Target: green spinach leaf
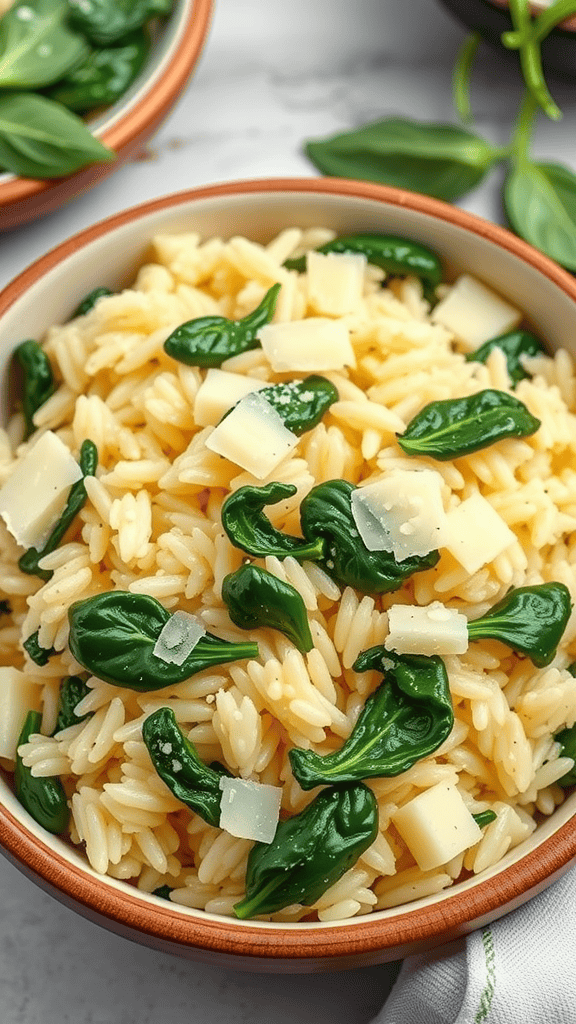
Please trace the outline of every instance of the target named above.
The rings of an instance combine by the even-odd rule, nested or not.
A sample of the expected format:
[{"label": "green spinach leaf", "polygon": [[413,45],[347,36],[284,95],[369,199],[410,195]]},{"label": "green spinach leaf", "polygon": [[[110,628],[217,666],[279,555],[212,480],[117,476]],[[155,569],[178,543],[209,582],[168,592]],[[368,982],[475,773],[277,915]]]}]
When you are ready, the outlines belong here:
[{"label": "green spinach leaf", "polygon": [[237,917],[243,919],[274,912],[294,903],[311,905],[350,868],[374,841],[378,832],[378,810],[373,792],[361,783],[323,790],[300,814],[279,823],[272,844],[257,843],[249,854],[246,879],[246,896],[233,908]]},{"label": "green spinach leaf", "polygon": [[293,748],[288,753],[294,775],[303,789],[308,790],[322,784],[338,784],[370,778],[395,776],[405,771],[438,748],[450,734],[454,721],[454,716],[447,672],[441,658],[415,655],[398,655],[378,646],[363,652],[355,662],[354,669],[359,672],[375,669],[384,673],[384,681],[368,699],[350,736],[339,750],[323,757],[310,750]]},{"label": "green spinach leaf", "polygon": [[508,373],[513,386],[529,376],[523,365],[523,358],[542,354],[545,350],[543,344],[534,334],[522,329],[517,329],[488,340],[465,356],[466,361],[485,363],[493,350],[497,348],[501,349],[505,355]]},{"label": "green spinach leaf", "polygon": [[111,591],[74,603],[68,613],[70,625],[69,646],[73,655],[82,667],[104,681],[141,692],[154,691],[179,682],[206,668],[245,658],[258,657],[258,645],[253,643],[235,644],[220,639],[209,633],[202,637],[181,665],[166,662],[153,654],[156,641],[171,615],[156,599],[149,596],[120,591]]},{"label": "green spinach leaf", "polygon": [[227,607],[231,620],[239,627],[246,630],[267,627],[279,630],[289,638],[302,653],[312,649],[313,643],[303,598],[292,585],[281,580],[266,570],[248,563],[225,577],[222,586],[222,598]]},{"label": "green spinach leaf", "polygon": [[89,49],[84,38],[69,28],[67,23],[68,9],[66,0],[19,0],[0,19],[0,88],[17,89],[29,89],[40,88],[58,80],[83,59]]},{"label": "green spinach leaf", "polygon": [[91,51],[80,64],[72,69],[55,84],[47,93],[50,98],[79,113],[84,113],[96,108],[115,103],[126,91],[142,70],[150,49],[150,38],[144,31],[139,30],[121,41],[118,45]]},{"label": "green spinach leaf", "polygon": [[35,630],[23,643],[23,647],[26,651],[33,662],[41,667],[47,664],[50,657],[56,656],[57,651],[53,648],[45,648],[40,646],[39,641],[39,630]]},{"label": "green spinach leaf", "polygon": [[540,421],[533,416],[522,402],[507,393],[492,389],[488,389],[466,397],[433,402],[424,407],[410,422],[402,435],[398,435],[398,444],[407,455],[427,456],[440,461],[444,461],[466,455],[489,446],[505,438],[530,436],[540,427]]},{"label": "green spinach leaf", "polygon": [[472,815],[477,825],[482,829],[497,819],[497,815],[491,808],[486,810]]},{"label": "green spinach leaf", "polygon": [[302,380],[297,380],[270,385],[260,390],[258,394],[271,404],[281,417],[286,427],[298,436],[310,430],[320,422],[324,414],[339,397],[338,391],[330,381],[320,375],[312,375]]},{"label": "green spinach leaf", "polygon": [[152,18],[169,15],[173,5],[173,0],[89,0],[89,4],[82,0],[68,0],[71,23],[76,26],[94,43],[100,46],[105,46],[120,40]]},{"label": "green spinach leaf", "polygon": [[16,347],[14,354],[23,371],[23,391],[22,404],[26,427],[26,436],[29,437],[35,430],[33,415],[47,400],[54,392],[56,387],[50,362],[43,348],[34,340],[28,339]]},{"label": "green spinach leaf", "polygon": [[88,712],[82,716],[76,716],[75,710],[80,701],[91,692],[84,679],[76,675],[66,677],[62,682],[59,690],[57,723],[55,733],[91,718],[92,712]]},{"label": "green spinach leaf", "polygon": [[[31,769],[25,766],[21,758],[17,754],[14,778],[14,785],[17,798],[33,819],[48,831],[54,834],[63,834],[67,829],[70,815],[65,792],[58,777],[34,777],[31,773]],[[42,715],[38,712],[30,710],[25,720],[18,742],[18,747],[27,743],[31,735],[40,732]]]},{"label": "green spinach leaf", "polygon": [[546,666],[552,661],[571,614],[572,604],[569,591],[563,583],[550,582],[542,584],[513,589],[483,616],[468,623],[468,633],[470,641],[488,638],[498,640],[518,653],[525,655],[538,667]]},{"label": "green spinach leaf", "polygon": [[71,319],[84,315],[92,310],[100,298],[110,296],[114,293],[108,288],[104,286],[99,286],[88,293],[81,301],[72,314]]},{"label": "green spinach leaf", "polygon": [[317,537],[309,541],[285,534],[275,529],[263,513],[263,509],[268,505],[273,505],[295,494],[297,489],[294,485],[277,482],[273,482],[261,487],[245,486],[228,496],[222,506],[221,517],[222,525],[232,544],[252,555],[262,557],[273,555],[281,559],[291,556],[299,560],[309,559],[314,560],[322,556],[324,549],[324,541]]},{"label": "green spinach leaf", "polygon": [[[421,278],[429,288],[435,288],[442,280],[442,266],[436,254],[426,247],[409,239],[383,235],[367,233],[349,236],[340,236],[318,247],[315,251],[325,254],[330,253],[348,253],[365,255],[369,263],[382,269],[388,274],[394,276],[414,275]],[[285,260],[285,267],[303,272],[306,268],[306,255]]]}]

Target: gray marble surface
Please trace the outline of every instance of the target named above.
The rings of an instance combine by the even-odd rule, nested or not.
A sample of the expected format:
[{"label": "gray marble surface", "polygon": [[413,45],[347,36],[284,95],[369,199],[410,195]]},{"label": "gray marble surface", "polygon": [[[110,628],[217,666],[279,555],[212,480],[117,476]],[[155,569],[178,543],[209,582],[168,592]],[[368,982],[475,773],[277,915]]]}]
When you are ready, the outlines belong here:
[{"label": "gray marble surface", "polygon": [[[304,138],[320,137],[394,112],[427,119],[452,120],[450,80],[452,63],[464,33],[433,0],[217,0],[213,27],[197,72],[182,98],[140,159],[124,167],[91,192],[48,217],[0,237],[0,287],[33,260],[76,231],[119,210],[170,191],[223,180],[264,176],[305,176],[315,173],[301,151]],[[379,967],[329,975],[282,977],[246,974],[188,963],[132,944],[92,925],[46,896],[5,861],[0,859],[0,1024],[142,1024],[193,1021],[205,1024],[292,1024],[293,1020],[318,1024],[365,1024],[382,1004],[395,977],[396,967]],[[506,142],[520,95],[518,74],[500,64],[497,56],[484,47],[474,79],[473,97],[478,129],[496,142]],[[576,165],[576,95],[572,84],[554,81],[554,93],[566,115],[560,125],[540,119],[534,143],[537,156]],[[461,204],[475,213],[502,222],[498,172]]]}]

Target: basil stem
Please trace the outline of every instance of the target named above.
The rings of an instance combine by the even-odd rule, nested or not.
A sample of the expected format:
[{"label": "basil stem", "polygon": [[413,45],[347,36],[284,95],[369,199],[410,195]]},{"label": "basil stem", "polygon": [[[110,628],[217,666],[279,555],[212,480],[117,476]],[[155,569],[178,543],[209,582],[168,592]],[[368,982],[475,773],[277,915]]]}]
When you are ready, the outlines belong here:
[{"label": "basil stem", "polygon": [[479,46],[482,40],[480,32],[474,32],[466,37],[458,53],[457,60],[453,70],[452,81],[452,94],[454,106],[462,121],[469,122],[472,117],[470,98],[470,80],[473,63]]},{"label": "basil stem", "polygon": [[20,558],[18,564],[22,572],[35,575],[46,581],[52,577],[53,571],[40,568],[38,563],[43,557],[56,549],[71,524],[84,505],[87,499],[85,480],[86,476],[93,476],[96,471],[98,460],[98,452],[94,443],[88,439],[83,442],[81,447],[79,464],[84,477],[72,485],[65,507],[59,519],[53,528],[51,533],[40,549],[30,548]]},{"label": "basil stem", "polygon": [[[58,777],[34,777],[31,773],[31,769],[25,766],[20,756],[17,753],[14,780],[15,793],[19,801],[37,823],[53,834],[61,834],[66,831],[70,816],[65,791]],[[38,712],[29,710],[18,740],[18,747],[28,742],[31,735],[40,732],[42,715]]]},{"label": "basil stem", "polygon": [[[379,267],[392,276],[416,275],[432,287],[436,287],[442,281],[442,268],[439,259],[432,251],[416,242],[403,238],[373,234],[360,234],[356,235],[338,237],[318,247],[316,251],[320,253],[349,253],[365,255],[369,263]],[[304,271],[306,267],[306,255],[286,260],[284,265],[289,269]]]},{"label": "basil stem", "polygon": [[471,641],[483,639],[495,639],[505,644],[517,653],[525,655],[538,667],[546,666],[552,661],[569,619],[572,608],[570,594],[564,583],[550,582],[542,584],[513,589],[483,616],[468,623],[468,634]]},{"label": "basil stem", "polygon": [[221,792],[219,785],[221,773],[206,765],[200,760],[193,744],[184,736],[177,723],[173,711],[169,708],[163,707],[158,709],[145,719],[142,728],[143,739],[152,760],[155,770],[176,798],[180,800],[212,826],[219,827]]},{"label": "basil stem", "polygon": [[150,49],[150,39],[147,33],[141,29],[120,40],[117,45],[89,52],[81,63],[73,68],[48,90],[47,94],[51,99],[64,105],[69,109],[82,114],[96,108],[115,103],[126,91],[142,70]]},{"label": "basil stem", "polygon": [[509,11],[514,28],[514,32],[503,34],[501,38],[503,45],[509,48],[519,50],[520,61],[524,80],[532,96],[551,120],[558,120],[563,116],[550,94],[544,77],[540,47],[533,25],[527,0],[509,0]]},{"label": "basil stem", "polygon": [[54,648],[45,648],[40,646],[39,641],[39,629],[38,629],[28,637],[23,643],[24,648],[33,662],[40,666],[46,665],[50,657],[55,656],[57,652]]},{"label": "basil stem", "polygon": [[402,435],[397,435],[398,443],[407,455],[427,456],[442,461],[460,457],[487,447],[505,438],[530,436],[540,427],[540,421],[533,416],[522,402],[507,393],[492,389],[488,389],[466,397],[433,402],[425,406],[410,422]]},{"label": "basil stem", "polygon": [[338,391],[330,381],[320,375],[312,375],[304,379],[271,385],[260,390],[258,394],[271,404],[281,417],[287,429],[298,436],[310,430],[320,422],[324,414],[339,397]]},{"label": "basil stem", "polygon": [[16,359],[22,368],[24,377],[23,386],[22,406],[26,425],[26,437],[30,436],[36,429],[33,420],[34,413],[41,407],[54,392],[56,387],[51,364],[44,350],[36,341],[29,339],[17,346],[14,353]]},{"label": "basil stem", "polygon": [[232,544],[251,555],[262,557],[273,555],[281,559],[291,556],[299,560],[320,558],[324,550],[324,541],[320,538],[314,538],[310,541],[282,533],[274,528],[263,512],[264,506],[276,504],[296,493],[297,489],[294,485],[277,482],[272,482],[262,487],[245,486],[228,496],[222,506],[221,515],[222,525]]},{"label": "basil stem", "polygon": [[491,808],[486,810],[472,815],[477,825],[482,829],[497,819],[497,815]]},{"label": "basil stem", "polygon": [[264,569],[251,564],[247,564],[224,578],[222,586],[222,599],[227,606],[231,620],[239,627],[246,630],[267,627],[279,630],[290,639],[301,652],[306,652],[312,649],[313,643],[304,602],[299,592],[288,583],[283,581]]},{"label": "basil stem", "polygon": [[437,749],[450,733],[454,722],[454,716],[447,672],[442,659],[436,656],[398,655],[388,651],[382,646],[377,646],[361,653],[354,665],[354,670],[360,672],[376,669],[384,673],[384,681],[368,699],[350,736],[339,750],[324,756],[297,747],[288,751],[293,774],[303,789],[308,790],[322,784],[337,784],[377,777],[392,777],[409,770],[414,764]]},{"label": "basil stem", "polygon": [[374,841],[378,832],[378,811],[374,793],[361,783],[323,790],[300,814],[285,821],[280,821],[271,844],[257,843],[249,853],[246,880],[246,896],[234,906],[234,914],[241,919],[274,912],[294,903],[311,905],[350,868]]},{"label": "basil stem", "polygon": [[55,734],[71,726],[87,720],[93,713],[89,712],[81,716],[76,716],[75,710],[80,701],[91,692],[84,679],[76,675],[64,678],[59,689],[57,720]]},{"label": "basil stem", "polygon": [[505,355],[508,374],[513,386],[529,376],[528,372],[524,369],[523,357],[532,357],[542,354],[545,350],[543,344],[534,334],[522,329],[517,329],[488,340],[478,348],[466,354],[465,359],[469,362],[485,363],[494,349],[499,348]]},{"label": "basil stem", "polygon": [[344,585],[350,585],[365,594],[378,594],[397,590],[403,582],[416,572],[433,567],[439,560],[439,551],[433,551],[425,556],[413,556],[398,563],[391,552],[379,551],[369,551],[360,539],[352,513],[351,496],[355,488],[349,481],[336,479],[315,486],[304,499],[300,508],[301,529],[308,542],[323,540],[323,552],[315,558],[332,578]]},{"label": "basil stem", "polygon": [[100,298],[110,296],[114,294],[110,289],[104,286],[99,286],[88,293],[81,301],[73,313],[71,319],[84,315],[92,310]]},{"label": "basil stem", "polygon": [[179,326],[164,343],[164,349],[169,356],[187,365],[206,367],[218,367],[226,360],[243,352],[261,346],[256,333],[272,319],[277,298],[281,285],[276,283],[268,291],[257,308],[241,320],[235,321],[219,316],[207,316],[191,320]]},{"label": "basil stem", "polygon": [[111,591],[74,603],[69,609],[68,616],[70,625],[69,644],[71,652],[81,666],[99,678],[112,684],[141,692],[153,691],[176,684],[209,667],[259,655],[256,643],[229,643],[206,632],[181,665],[166,662],[153,653],[156,641],[171,615],[157,600],[150,596],[121,591]]},{"label": "basil stem", "polygon": [[92,0],[88,3],[83,0],[69,0],[71,22],[87,35],[90,40],[101,47],[119,40],[140,27],[149,19],[169,15],[173,5],[173,0]]}]

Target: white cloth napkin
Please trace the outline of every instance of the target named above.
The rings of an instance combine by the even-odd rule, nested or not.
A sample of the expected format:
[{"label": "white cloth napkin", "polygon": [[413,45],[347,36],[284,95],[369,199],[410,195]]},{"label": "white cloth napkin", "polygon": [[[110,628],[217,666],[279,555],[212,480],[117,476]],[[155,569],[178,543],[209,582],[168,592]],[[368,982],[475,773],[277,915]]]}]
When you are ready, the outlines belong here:
[{"label": "white cloth napkin", "polygon": [[372,1024],[576,1024],[576,867],[525,905],[498,921],[436,951],[406,959],[390,997]]}]

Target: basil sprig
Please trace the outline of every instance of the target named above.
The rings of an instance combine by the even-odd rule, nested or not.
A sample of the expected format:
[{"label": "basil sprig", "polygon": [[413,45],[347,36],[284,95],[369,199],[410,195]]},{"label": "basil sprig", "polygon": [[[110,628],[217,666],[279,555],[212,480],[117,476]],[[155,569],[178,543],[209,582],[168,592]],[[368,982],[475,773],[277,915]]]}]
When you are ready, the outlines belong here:
[{"label": "basil sprig", "polygon": [[273,555],[281,559],[291,556],[299,560],[320,558],[324,550],[324,541],[320,538],[316,538],[311,541],[285,534],[273,527],[262,511],[266,506],[276,504],[295,494],[298,489],[293,485],[274,481],[261,487],[251,486],[243,486],[228,496],[222,506],[221,517],[222,525],[232,544],[252,555],[262,557]]},{"label": "basil sprig", "polygon": [[572,608],[570,593],[564,583],[550,582],[542,584],[513,589],[483,616],[468,623],[468,636],[471,641],[489,638],[499,640],[516,652],[525,655],[538,667],[546,666],[552,661],[569,619]]},{"label": "basil sprig", "polygon": [[176,798],[180,800],[212,826],[218,827],[220,818],[221,791],[218,783],[223,774],[227,774],[205,764],[201,761],[193,744],[184,735],[177,724],[174,713],[170,708],[164,707],[158,709],[145,719],[142,728],[142,735],[156,772]]},{"label": "basil sprig", "polygon": [[[14,778],[15,793],[20,803],[41,826],[53,834],[61,834],[66,831],[70,815],[65,792],[58,777],[33,777],[30,768],[25,766],[20,756],[17,754]],[[40,732],[42,715],[38,712],[29,710],[18,740],[18,747],[27,743],[31,735]]]},{"label": "basil sprig", "polygon": [[72,604],[68,612],[70,627],[69,642],[70,650],[80,665],[97,677],[112,684],[141,692],[153,691],[178,683],[207,668],[241,659],[258,657],[258,645],[254,643],[230,643],[206,632],[182,664],[168,663],[153,654],[156,641],[171,615],[157,600],[149,596],[122,591],[110,591]]},{"label": "basil sprig", "polygon": [[235,915],[242,919],[275,912],[294,903],[311,905],[352,866],[376,838],[378,831],[378,810],[373,792],[361,783],[323,790],[300,814],[279,823],[271,844],[256,843],[248,857],[245,897],[233,907]]},{"label": "basil sprig", "polygon": [[231,357],[260,346],[257,334],[260,328],[269,323],[272,318],[281,285],[276,283],[269,289],[256,309],[245,317],[237,321],[220,316],[205,316],[188,321],[176,328],[164,343],[164,349],[169,356],[184,364],[203,367],[217,367]]},{"label": "basil sprig", "polygon": [[69,11],[67,0],[18,0],[0,19],[0,88],[17,90],[40,88],[58,80],[85,57],[89,50],[86,40],[70,28],[67,22]]},{"label": "basil sprig", "polygon": [[352,131],[331,136],[326,139],[306,142],[305,150],[312,163],[324,174],[340,177],[372,181],[425,193],[447,201],[455,201],[478,185],[494,163],[502,158],[503,152],[469,130],[447,124],[424,123],[402,118],[393,117],[379,120]]},{"label": "basil sprig", "polygon": [[354,670],[360,672],[375,669],[384,674],[384,681],[368,699],[350,736],[339,750],[324,756],[296,747],[288,751],[293,773],[303,789],[308,790],[322,784],[338,784],[376,777],[392,777],[408,770],[418,761],[432,753],[449,735],[454,723],[454,716],[447,672],[441,658],[416,655],[399,655],[389,652],[381,645],[362,652],[354,664]]},{"label": "basil sprig", "polygon": [[18,564],[21,571],[28,574],[36,575],[46,581],[52,577],[53,571],[40,568],[38,563],[43,557],[56,549],[69,527],[85,504],[87,497],[85,482],[85,477],[95,475],[98,462],[98,452],[94,443],[87,438],[82,444],[79,463],[83,476],[71,487],[65,507],[61,515],[44,544],[38,549],[34,547],[27,550],[20,558]]},{"label": "basil sprig", "polygon": [[518,438],[532,435],[541,425],[522,402],[508,393],[492,389],[488,389],[466,397],[437,401],[428,404],[411,420],[403,434],[397,436],[398,444],[407,455],[429,456],[439,461],[444,461],[466,455],[487,447],[505,438]]},{"label": "basil sprig", "polygon": [[494,349],[499,348],[505,355],[508,374],[513,386],[530,376],[524,367],[523,358],[542,354],[545,350],[541,341],[533,334],[527,330],[517,329],[488,340],[476,349],[466,354],[466,361],[485,363]]},{"label": "basil sprig", "polygon": [[114,161],[116,155],[92,135],[79,118],[67,109],[43,96],[32,93],[19,92],[0,97],[0,167],[24,177],[44,179],[68,175],[89,163]]},{"label": "basil sprig", "polygon": [[277,629],[289,638],[302,653],[312,650],[313,642],[303,599],[299,592],[290,584],[278,578],[266,570],[252,564],[246,564],[224,578],[222,585],[222,598],[227,607],[231,620],[239,627],[246,630],[264,627]]}]

